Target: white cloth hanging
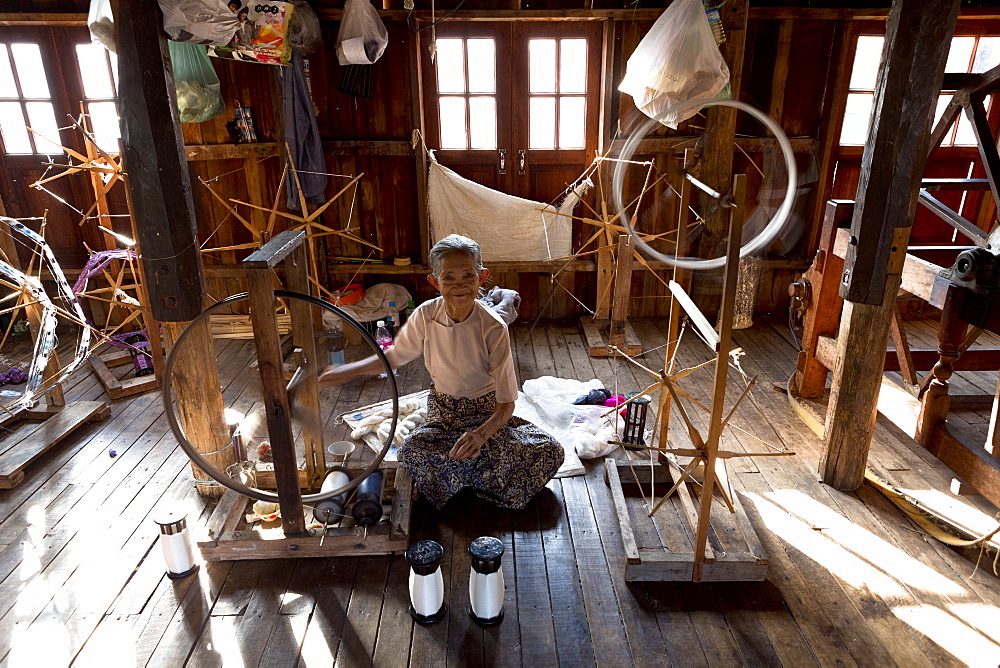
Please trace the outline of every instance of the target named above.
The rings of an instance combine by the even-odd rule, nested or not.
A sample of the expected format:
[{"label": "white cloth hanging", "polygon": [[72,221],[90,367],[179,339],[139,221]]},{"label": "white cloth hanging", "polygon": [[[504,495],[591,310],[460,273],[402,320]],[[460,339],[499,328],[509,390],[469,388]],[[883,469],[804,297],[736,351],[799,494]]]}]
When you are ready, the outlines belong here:
[{"label": "white cloth hanging", "polygon": [[591,184],[589,180],[580,183],[567,195],[557,210],[554,206],[505,194],[464,178],[438,163],[431,150],[428,185],[428,205],[432,238],[436,242],[450,234],[460,234],[476,240],[482,249],[483,261],[543,261],[571,255],[572,219],[568,217]]}]

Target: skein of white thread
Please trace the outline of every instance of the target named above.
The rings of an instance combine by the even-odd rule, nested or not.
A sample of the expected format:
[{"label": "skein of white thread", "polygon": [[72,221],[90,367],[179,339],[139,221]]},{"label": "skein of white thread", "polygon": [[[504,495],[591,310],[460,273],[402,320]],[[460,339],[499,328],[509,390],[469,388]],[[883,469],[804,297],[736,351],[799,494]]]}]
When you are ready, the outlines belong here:
[{"label": "skein of white thread", "polygon": [[502,569],[486,575],[471,570],[469,585],[471,608],[476,617],[486,620],[495,618],[499,615],[503,607],[504,585]]},{"label": "skein of white thread", "polygon": [[418,575],[411,570],[409,577],[409,588],[411,604],[415,612],[422,616],[429,617],[439,612],[444,602],[444,584],[441,569],[439,568],[429,575]]}]

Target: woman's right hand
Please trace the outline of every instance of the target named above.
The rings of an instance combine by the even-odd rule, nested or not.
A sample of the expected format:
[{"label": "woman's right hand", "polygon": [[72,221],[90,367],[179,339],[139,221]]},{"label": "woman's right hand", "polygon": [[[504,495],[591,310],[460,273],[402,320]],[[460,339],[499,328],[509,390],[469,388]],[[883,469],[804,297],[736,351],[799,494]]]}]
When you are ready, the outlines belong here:
[{"label": "woman's right hand", "polygon": [[324,368],[318,376],[318,384],[320,389],[323,389],[343,384],[349,381],[355,374],[346,369],[344,365],[331,365]]}]

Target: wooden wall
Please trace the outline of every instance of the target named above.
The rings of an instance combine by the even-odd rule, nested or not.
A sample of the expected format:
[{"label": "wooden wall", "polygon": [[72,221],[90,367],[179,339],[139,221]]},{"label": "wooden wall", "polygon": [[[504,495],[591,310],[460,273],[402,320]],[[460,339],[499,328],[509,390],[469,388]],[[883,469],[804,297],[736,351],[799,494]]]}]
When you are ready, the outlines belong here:
[{"label": "wooden wall", "polygon": [[[791,225],[768,249],[757,300],[757,312],[781,312],[788,307],[787,286],[807,265],[814,251],[823,201],[832,196],[852,198],[856,187],[861,149],[837,147],[854,40],[860,32],[883,30],[886,11],[766,7],[747,7],[747,0],[730,0],[724,7],[724,22],[731,26],[742,10],[747,18],[738,98],[769,112],[793,140],[800,176],[799,194]],[[385,55],[374,67],[375,91],[373,100],[351,97],[338,90],[343,73],[333,51],[342,3],[332,0],[312,2],[322,20],[324,47],[310,56],[312,89],[329,172],[342,175],[364,174],[355,200],[346,196],[324,214],[323,223],[342,228],[349,218],[359,236],[382,247],[386,265],[347,265],[329,262],[321,279],[332,289],[353,280],[369,284],[383,280],[401,283],[420,299],[433,296],[420,265],[428,245],[420,189],[421,152],[410,145],[413,130],[422,126],[416,34],[406,24],[406,13],[387,0],[390,11],[381,11],[391,39]],[[228,106],[221,118],[184,126],[202,246],[214,248],[250,241],[250,235],[198,180],[203,179],[221,196],[271,207],[280,177],[281,102],[277,68],[212,59]],[[593,66],[608,66],[603,126],[592,128],[602,142],[625,137],[644,120],[628,96],[616,92],[629,56],[660,10],[618,10],[605,0],[583,11],[562,0],[522,3],[521,8],[600,23],[611,52],[604,60],[596,53]],[[72,268],[83,266],[82,244],[95,234],[77,225],[78,216],[27,186],[44,169],[34,160],[18,158],[1,165],[0,192],[11,216],[34,216],[50,208],[50,234],[59,257]],[[494,283],[520,290],[524,299],[523,317],[579,315],[584,309],[563,290],[553,286],[549,267],[511,263],[494,267]],[[698,117],[674,131],[662,128],[635,159],[650,159],[677,183],[682,145],[668,138],[697,137],[705,119]],[[664,315],[667,304],[663,268],[655,274],[638,268],[633,277],[631,312],[638,316]],[[237,265],[246,251],[206,252],[209,296],[220,298],[243,288]],[[54,59],[67,35],[80,36],[79,25],[29,26],[0,14],[0,41],[31,33],[44,36]],[[642,229],[653,232],[670,230],[676,221],[675,201],[668,187],[659,186],[641,221]],[[235,101],[252,106],[260,145],[232,145],[225,128]],[[577,298],[592,309],[597,298],[595,264],[589,255],[560,280]],[[509,20],[526,15],[510,9],[509,0],[468,0],[452,19]],[[975,155],[964,148],[942,156],[929,167],[929,174],[964,176]],[[754,193],[760,184],[753,165],[768,164],[774,153],[750,146],[745,157],[737,156],[736,168],[749,174]],[[54,12],[79,20],[87,2],[28,2],[25,11]],[[335,237],[326,237],[326,255],[366,257],[370,249]],[[62,196],[84,208],[92,199],[87,185],[66,180],[58,185]],[[989,197],[968,200],[965,207],[975,207],[974,221],[993,217]],[[915,227],[915,240],[941,237],[932,220]],[[718,290],[719,279],[710,275],[699,279],[701,291]],[[979,18],[967,28],[997,31],[997,23]],[[755,136],[761,131],[741,119],[736,132]],[[390,261],[397,256],[411,257],[414,267],[393,267]],[[74,82],[66,81],[60,94],[71,104]],[[346,179],[332,177],[326,193],[337,192]],[[632,171],[628,187],[640,189],[641,174]],[[578,244],[590,233],[581,227],[573,235]]]}]

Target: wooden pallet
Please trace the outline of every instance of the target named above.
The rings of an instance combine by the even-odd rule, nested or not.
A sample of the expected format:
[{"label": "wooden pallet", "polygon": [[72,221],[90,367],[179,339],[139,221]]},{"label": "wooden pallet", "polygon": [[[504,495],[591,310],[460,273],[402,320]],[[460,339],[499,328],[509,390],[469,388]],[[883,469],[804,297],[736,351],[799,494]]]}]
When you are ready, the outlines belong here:
[{"label": "wooden pallet", "polygon": [[[637,485],[648,491],[652,474],[660,495],[673,485],[680,470],[670,464],[656,464],[651,468],[649,462],[630,462],[608,458],[605,462],[605,481],[609,484],[620,526],[625,555],[625,581],[692,581],[694,575],[695,555],[692,547],[698,519],[697,499],[690,485],[683,483],[666,504],[650,518]],[[701,581],[764,581],[769,561],[737,495],[731,497],[735,512],[730,513],[725,504],[712,503],[709,535]]]},{"label": "wooden pallet", "polygon": [[62,407],[42,407],[19,412],[11,419],[5,421],[5,425],[24,420],[43,420],[36,429],[27,435],[0,441],[0,489],[11,489],[20,484],[25,478],[24,469],[36,459],[55,446],[70,434],[85,423],[103,420],[110,415],[110,408],[107,403],[98,401],[78,401]]},{"label": "wooden pallet", "polygon": [[[197,543],[205,561],[216,561],[383,555],[404,552],[409,545],[412,479],[409,473],[392,462],[384,462],[380,470],[387,476],[383,498],[383,504],[389,519],[378,523],[366,531],[354,525],[352,518],[343,519],[342,526],[329,528],[321,547],[320,540],[323,528],[310,529],[302,536],[286,537],[280,522],[247,524],[245,517],[253,504],[253,500],[228,490],[220,500],[208,522],[209,540]],[[366,466],[362,464],[349,464],[348,468],[362,471]]]},{"label": "wooden pallet", "polygon": [[111,353],[103,355],[92,353],[88,358],[88,363],[110,398],[114,400],[138,394],[158,388],[160,384],[155,374],[121,380],[112,373],[110,368],[132,363],[132,358],[130,352],[123,350],[116,350]]}]

